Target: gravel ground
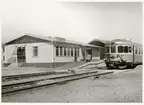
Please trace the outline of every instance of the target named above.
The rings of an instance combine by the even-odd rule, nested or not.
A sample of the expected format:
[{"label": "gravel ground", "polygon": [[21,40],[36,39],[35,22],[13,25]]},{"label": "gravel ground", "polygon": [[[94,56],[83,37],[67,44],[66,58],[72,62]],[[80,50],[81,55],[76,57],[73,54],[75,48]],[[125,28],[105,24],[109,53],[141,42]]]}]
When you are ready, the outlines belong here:
[{"label": "gravel ground", "polygon": [[2,95],[2,102],[68,102],[66,103],[73,102],[120,102],[138,102],[138,103],[142,102],[142,66],[141,66],[134,69],[130,69],[124,72],[122,72],[106,75],[94,80],[94,77],[91,77],[84,79],[74,81],[63,84],[48,86],[23,91],[9,94],[5,95]]}]

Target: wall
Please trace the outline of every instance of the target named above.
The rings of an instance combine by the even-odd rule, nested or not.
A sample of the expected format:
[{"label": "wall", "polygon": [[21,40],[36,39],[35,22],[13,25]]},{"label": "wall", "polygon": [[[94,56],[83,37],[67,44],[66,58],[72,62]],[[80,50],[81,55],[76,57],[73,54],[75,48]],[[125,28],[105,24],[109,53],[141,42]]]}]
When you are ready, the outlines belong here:
[{"label": "wall", "polygon": [[[51,62],[53,61],[52,56],[53,58],[53,45],[45,43],[29,43],[27,44],[16,44],[8,45],[4,48],[6,48],[5,54],[6,58],[6,62],[4,63],[14,63],[12,62],[8,62],[8,58],[9,59],[14,56],[16,57],[16,55],[12,55],[13,52],[15,48],[21,46],[25,46],[26,59],[26,63],[39,63],[37,62],[42,63]],[[36,57],[33,56],[33,48],[34,46],[38,46],[38,56]]]},{"label": "wall", "polygon": [[92,48],[92,59],[100,59],[100,48]]},{"label": "wall", "polygon": [[15,51],[15,46],[11,45],[7,46],[5,46],[5,63],[16,63],[16,57],[18,56],[14,55],[13,56],[14,49]]}]

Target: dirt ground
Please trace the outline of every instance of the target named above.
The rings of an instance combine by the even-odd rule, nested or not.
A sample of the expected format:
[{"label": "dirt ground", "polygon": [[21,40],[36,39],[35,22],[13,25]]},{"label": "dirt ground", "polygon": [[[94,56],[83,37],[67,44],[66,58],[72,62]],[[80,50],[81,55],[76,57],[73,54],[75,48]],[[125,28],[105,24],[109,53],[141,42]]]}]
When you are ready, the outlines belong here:
[{"label": "dirt ground", "polygon": [[142,101],[142,66],[140,66],[134,69],[130,69],[123,72],[116,73],[103,76],[102,76],[99,78],[94,80],[94,77],[91,77],[84,79],[74,81],[63,84],[48,86],[32,89],[14,93],[9,94],[5,95],[2,95],[2,102],[51,102],[51,103],[55,102],[60,103],[58,102],[71,103],[75,102],[78,103],[80,102],[85,103],[95,103],[100,102],[104,103],[113,102],[136,102],[141,103]]}]

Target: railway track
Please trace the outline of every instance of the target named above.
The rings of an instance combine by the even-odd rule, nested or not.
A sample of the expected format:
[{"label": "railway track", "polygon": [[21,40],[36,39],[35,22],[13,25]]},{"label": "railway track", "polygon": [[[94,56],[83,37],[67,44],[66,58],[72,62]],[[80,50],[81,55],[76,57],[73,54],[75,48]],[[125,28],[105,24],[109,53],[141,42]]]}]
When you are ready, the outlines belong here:
[{"label": "railway track", "polygon": [[2,82],[4,82],[16,80],[26,79],[31,78],[39,77],[44,76],[42,77],[53,75],[60,75],[67,74],[69,73],[65,71],[61,72],[57,72],[51,71],[53,72],[46,72],[38,73],[26,74],[22,74],[18,75],[20,74],[16,75],[4,76],[2,76]]},{"label": "railway track", "polygon": [[23,79],[20,80],[16,82],[11,81],[7,82],[3,82],[2,85],[2,94],[5,94],[18,91],[29,89],[38,87],[43,86],[55,84],[57,84],[61,83],[75,80],[85,78],[92,76],[97,76],[109,74],[114,72],[112,71],[110,71],[98,73],[98,71],[90,71],[92,72],[80,73],[76,73],[78,74],[72,73],[66,74],[66,73],[62,75],[56,75],[52,76],[44,77],[29,79],[24,79],[25,78],[30,76],[26,76],[25,74],[24,78],[23,77],[19,77],[19,78],[23,78]]}]

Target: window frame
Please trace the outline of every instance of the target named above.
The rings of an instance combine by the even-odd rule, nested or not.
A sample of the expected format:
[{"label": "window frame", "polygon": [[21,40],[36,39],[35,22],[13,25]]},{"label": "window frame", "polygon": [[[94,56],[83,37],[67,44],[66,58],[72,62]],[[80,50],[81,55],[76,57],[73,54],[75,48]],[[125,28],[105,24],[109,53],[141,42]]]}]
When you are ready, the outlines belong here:
[{"label": "window frame", "polygon": [[[33,46],[33,57],[38,57],[38,46]],[[35,51],[36,51],[36,52],[35,53]]]},{"label": "window frame", "polygon": [[[124,53],[124,46],[121,45],[117,47],[118,54],[119,53]],[[119,51],[119,47],[122,47],[123,48],[121,52]]]},{"label": "window frame", "polygon": [[105,53],[110,53],[110,46],[106,46],[105,49]]},{"label": "window frame", "polygon": [[[129,47],[127,46],[123,46],[123,51],[124,53],[129,53]],[[126,50],[128,51],[126,52],[125,50]],[[124,48],[128,48],[126,49]]]},{"label": "window frame", "polygon": [[116,53],[116,46],[111,46],[110,49],[111,49],[111,53]]},{"label": "window frame", "polygon": [[64,55],[62,56],[67,56],[67,51],[65,46],[64,48]]},{"label": "window frame", "polygon": [[74,56],[74,50],[73,49],[75,48],[71,48],[71,56]]}]

